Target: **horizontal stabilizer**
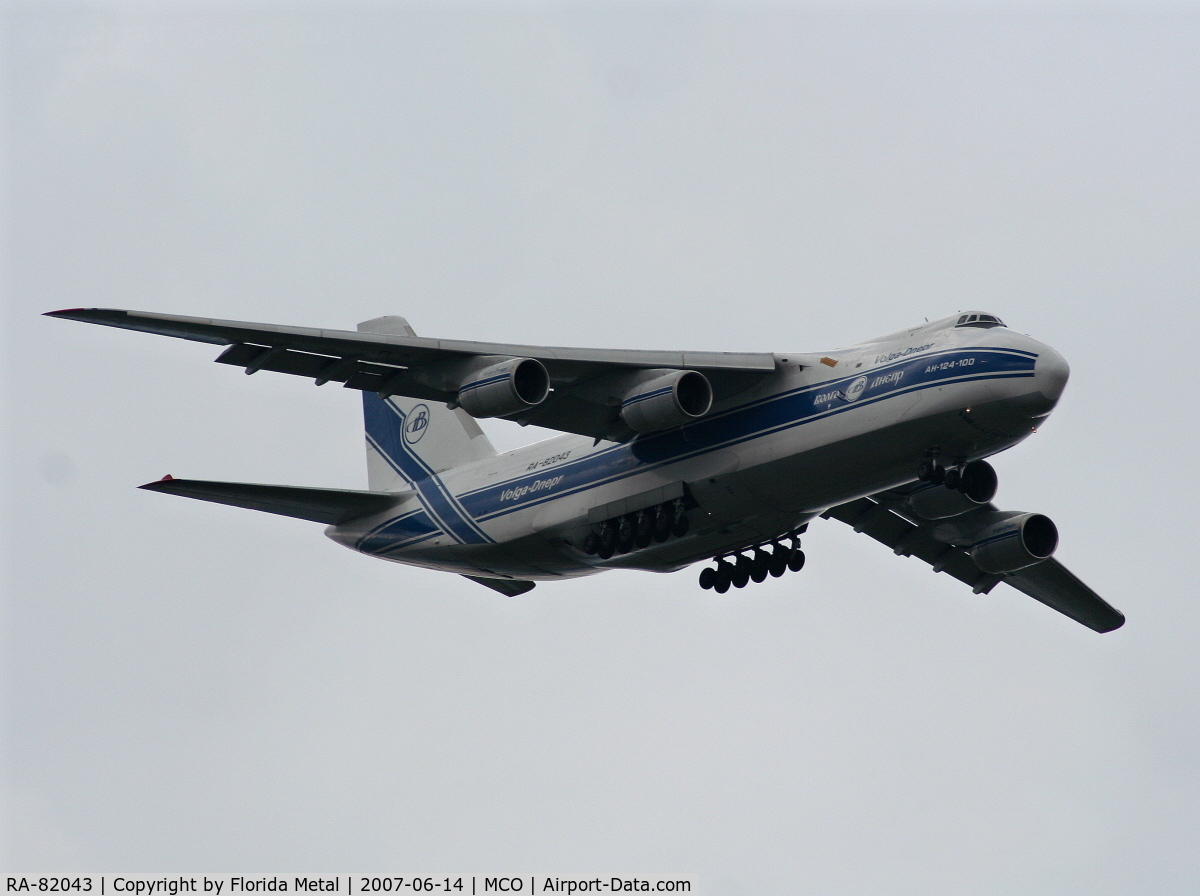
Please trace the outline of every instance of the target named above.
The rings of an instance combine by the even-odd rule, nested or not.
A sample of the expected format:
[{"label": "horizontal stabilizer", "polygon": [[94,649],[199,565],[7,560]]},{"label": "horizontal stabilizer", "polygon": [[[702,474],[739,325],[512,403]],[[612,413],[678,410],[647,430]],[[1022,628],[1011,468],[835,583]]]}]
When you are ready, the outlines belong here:
[{"label": "horizontal stabilizer", "polygon": [[168,477],[139,487],[144,489],[329,524],[339,524],[355,518],[383,511],[399,502],[408,493],[309,488],[263,484],[176,479]]},{"label": "horizontal stabilizer", "polygon": [[469,580],[489,588],[507,596],[514,597],[532,590],[535,586],[534,582],[524,580],[492,578],[471,576],[463,576]]}]

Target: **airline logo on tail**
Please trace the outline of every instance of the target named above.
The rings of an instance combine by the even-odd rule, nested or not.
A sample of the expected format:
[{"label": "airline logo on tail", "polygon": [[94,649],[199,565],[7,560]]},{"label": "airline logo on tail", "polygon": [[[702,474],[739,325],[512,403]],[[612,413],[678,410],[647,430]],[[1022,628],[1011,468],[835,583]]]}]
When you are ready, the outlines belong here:
[{"label": "airline logo on tail", "polygon": [[404,441],[408,444],[416,444],[425,434],[430,424],[430,415],[428,407],[422,403],[414,407],[409,413],[403,429]]}]

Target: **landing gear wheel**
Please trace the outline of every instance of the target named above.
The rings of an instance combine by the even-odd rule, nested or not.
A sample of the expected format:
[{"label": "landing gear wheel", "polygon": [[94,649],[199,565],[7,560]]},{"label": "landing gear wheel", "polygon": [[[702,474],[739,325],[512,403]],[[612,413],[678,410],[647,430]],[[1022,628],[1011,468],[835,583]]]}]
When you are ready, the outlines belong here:
[{"label": "landing gear wheel", "polygon": [[669,504],[661,504],[656,510],[654,524],[654,540],[661,543],[667,540],[671,535],[673,521],[672,516],[671,509]]},{"label": "landing gear wheel", "polygon": [[924,460],[919,466],[917,472],[917,477],[920,481],[929,482],[934,480],[936,474],[937,466],[932,460]]},{"label": "landing gear wheel", "polygon": [[645,548],[649,546],[653,540],[654,528],[654,517],[652,509],[646,509],[641,511],[637,514],[635,528],[635,543],[638,548]]},{"label": "landing gear wheel", "polygon": [[714,584],[713,588],[718,593],[723,594],[728,591],[732,583],[732,578],[733,566],[725,560],[721,560],[717,565],[715,571]]},{"label": "landing gear wheel", "polygon": [[621,518],[619,525],[616,546],[618,553],[627,553],[633,548],[634,532],[634,521],[630,519],[630,514]]},{"label": "landing gear wheel", "polygon": [[750,579],[751,567],[750,559],[741,554],[738,558],[733,570],[732,581],[733,586],[740,589],[745,587],[748,583]]},{"label": "landing gear wheel", "polygon": [[597,555],[599,548],[599,538],[597,533],[588,533],[583,542],[582,549],[585,554],[590,555]]},{"label": "landing gear wheel", "polygon": [[950,490],[957,490],[961,484],[962,480],[962,475],[960,469],[956,468],[952,468],[946,471],[944,478],[944,487]]},{"label": "landing gear wheel", "polygon": [[789,551],[780,546],[776,545],[769,562],[769,572],[771,576],[777,578],[783,576],[786,572],[788,568]]},{"label": "landing gear wheel", "polygon": [[686,515],[681,513],[675,521],[670,534],[679,539],[689,532],[690,524],[689,518]]},{"label": "landing gear wheel", "polygon": [[707,590],[714,588],[716,576],[716,571],[711,568],[706,568],[699,574],[699,584],[702,589]]},{"label": "landing gear wheel", "polygon": [[617,531],[615,526],[610,522],[605,522],[602,526],[600,531],[597,555],[603,560],[609,559],[614,555],[615,551],[617,536]]},{"label": "landing gear wheel", "polygon": [[756,583],[762,583],[769,573],[770,555],[757,548],[751,561],[751,579]]},{"label": "landing gear wheel", "polygon": [[787,567],[794,572],[799,572],[804,566],[806,558],[803,551],[798,548],[793,551],[788,559]]}]

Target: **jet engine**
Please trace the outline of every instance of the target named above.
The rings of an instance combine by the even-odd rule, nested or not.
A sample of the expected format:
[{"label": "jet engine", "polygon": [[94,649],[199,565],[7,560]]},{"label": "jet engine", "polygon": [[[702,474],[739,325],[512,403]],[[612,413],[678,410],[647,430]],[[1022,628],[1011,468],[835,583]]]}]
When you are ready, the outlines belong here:
[{"label": "jet engine", "polygon": [[624,395],[621,405],[621,417],[630,428],[637,432],[651,432],[671,428],[703,416],[711,409],[713,397],[711,385],[704,375],[696,371],[667,370],[650,372],[656,375],[641,381]]},{"label": "jet engine", "polygon": [[979,460],[967,464],[952,477],[947,477],[943,484],[929,483],[909,496],[908,503],[914,513],[923,519],[932,520],[944,519],[968,512],[988,503],[992,500],[997,489],[998,479],[992,466],[985,461]]},{"label": "jet engine", "polygon": [[1056,525],[1047,517],[1036,512],[1013,515],[987,526],[977,533],[970,549],[971,557],[979,568],[986,572],[994,574],[1010,573],[1033,565],[1049,558],[1057,548],[1058,536]]},{"label": "jet engine", "polygon": [[547,396],[550,386],[548,373],[542,363],[534,359],[511,358],[472,372],[458,388],[458,404],[474,417],[480,418],[504,416],[528,409],[541,403]]}]

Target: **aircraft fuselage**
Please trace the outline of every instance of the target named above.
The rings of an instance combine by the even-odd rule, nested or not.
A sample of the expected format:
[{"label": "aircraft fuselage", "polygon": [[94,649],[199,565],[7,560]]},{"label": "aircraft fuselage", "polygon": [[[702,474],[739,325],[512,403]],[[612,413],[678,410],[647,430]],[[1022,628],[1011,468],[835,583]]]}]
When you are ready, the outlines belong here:
[{"label": "aircraft fuselage", "polygon": [[[1052,348],[1004,327],[955,326],[957,315],[824,355],[776,355],[776,371],[751,390],[717,401],[709,414],[684,426],[615,444],[568,434],[414,481],[412,495],[391,510],[325,530],[335,541],[375,557],[470,575],[540,580],[591,574],[612,567],[668,572],[700,560],[783,536],[833,506],[913,481],[920,461],[932,451],[957,464],[1006,450],[1029,435],[1055,406],[1068,377],[1067,363]],[[586,540],[603,522],[665,501],[686,501],[690,526],[687,534],[602,560],[586,550]]]}]

